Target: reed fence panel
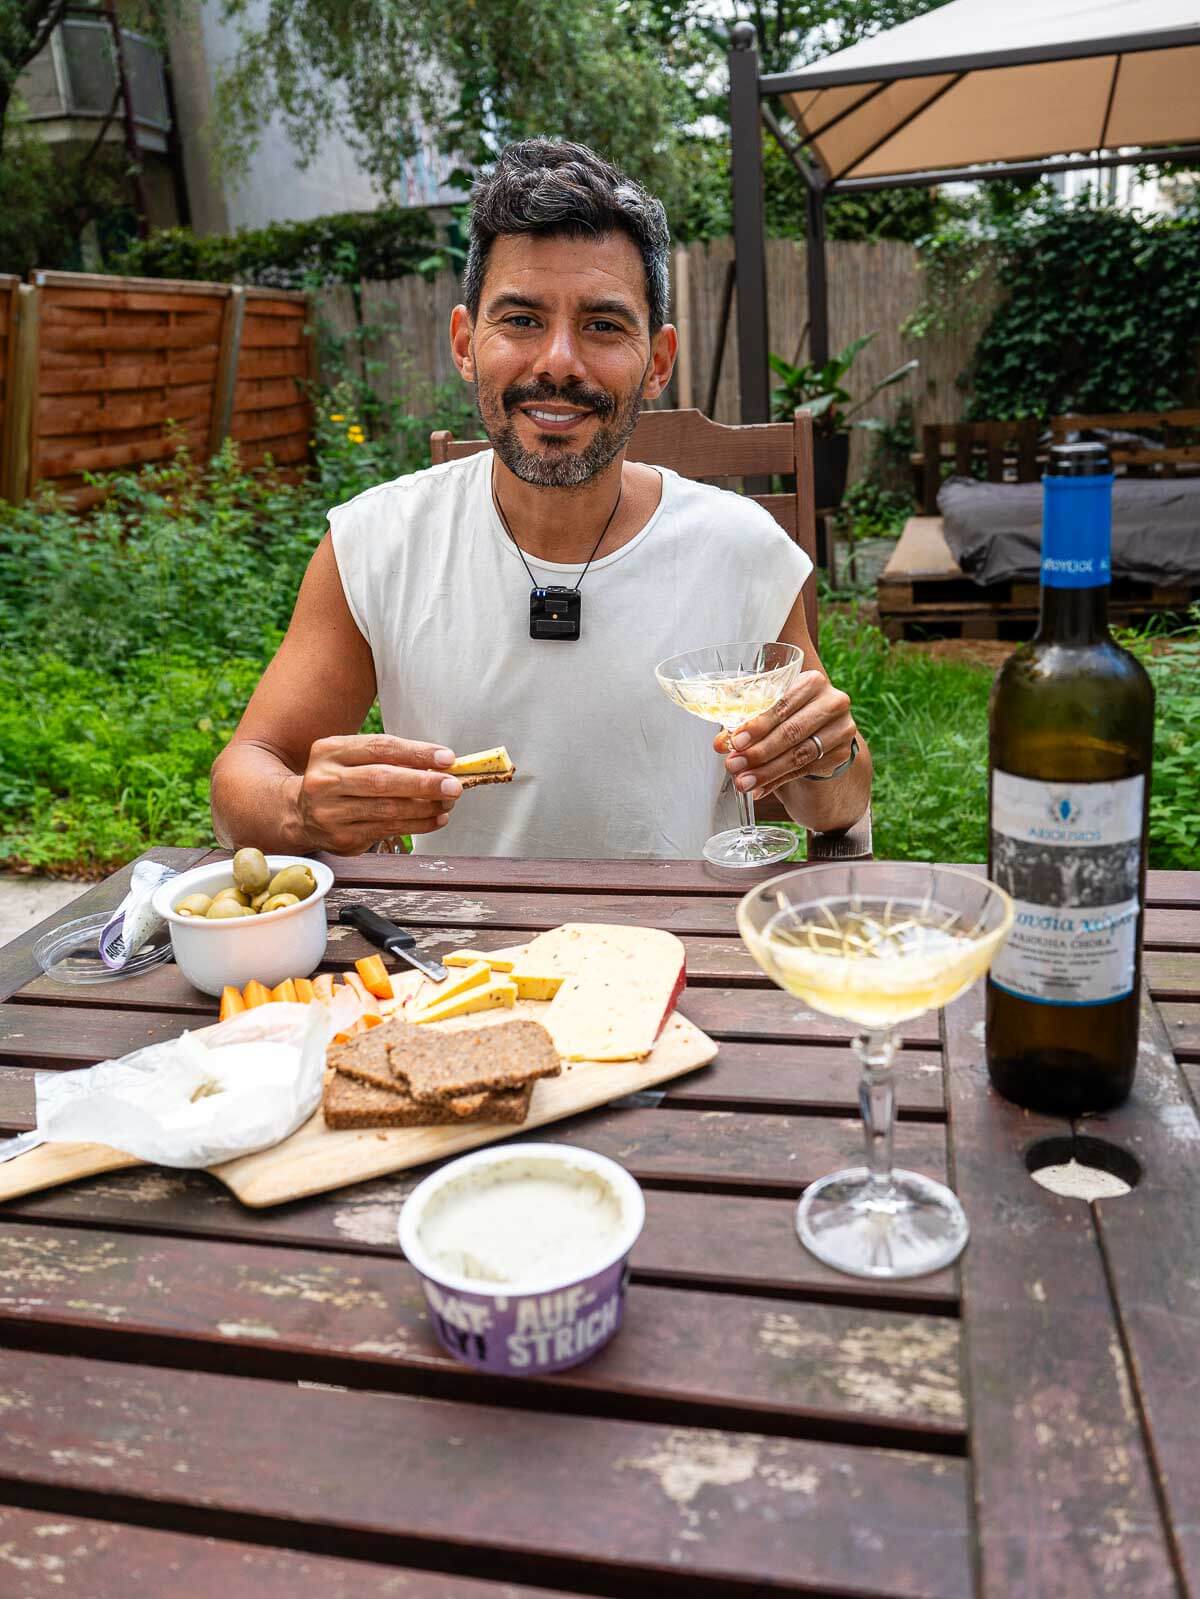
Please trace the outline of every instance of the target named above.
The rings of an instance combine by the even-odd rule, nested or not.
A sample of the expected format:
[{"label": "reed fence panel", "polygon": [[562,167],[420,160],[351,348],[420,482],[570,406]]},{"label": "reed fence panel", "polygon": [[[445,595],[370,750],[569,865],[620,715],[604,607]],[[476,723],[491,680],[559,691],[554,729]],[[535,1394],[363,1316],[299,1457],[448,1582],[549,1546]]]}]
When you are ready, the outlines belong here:
[{"label": "reed fence panel", "polygon": [[[902,242],[834,242],[829,245],[830,342],[835,352],[866,332],[876,336],[857,361],[847,385],[857,395],[914,355],[921,364],[906,384],[887,390],[860,414],[891,421],[902,399],[911,402],[916,437],[924,423],[959,420],[969,399],[964,379],[979,335],[999,296],[991,283],[976,284],[959,328],[917,339],[900,330],[926,298],[918,251]],[[460,297],[458,278],[447,270],[432,279],[412,276],[392,282],[362,282],[357,299],[346,285],[324,290],[317,295],[317,315],[325,327],[326,382],[343,372],[366,379],[382,400],[402,404],[414,415],[435,417],[437,386],[456,378],[449,347],[449,313]],[[740,421],[735,287],[721,351],[721,313],[733,251],[732,239],[720,239],[675,250],[671,258],[672,315],[680,334],[680,356],[671,388],[658,404],[679,405],[686,400],[707,412],[714,375],[720,374],[710,414],[721,423]],[[788,240],[767,241],[767,284],[770,348],[793,364],[807,358],[807,293],[804,245]],[[854,438],[851,470],[860,471],[871,458],[872,438],[861,431]],[[897,479],[908,481],[897,462]]]},{"label": "reed fence panel", "polygon": [[[917,339],[900,331],[907,319],[923,305],[925,290],[919,256],[914,247],[897,241],[835,242],[828,244],[830,343],[833,354],[863,334],[876,334],[856,363],[845,385],[856,396],[910,358],[918,358],[921,367],[905,383],[885,391],[859,415],[890,420],[902,399],[911,401],[916,437],[924,423],[961,419],[970,396],[965,379],[979,337],[1000,295],[990,280],[976,285],[957,327]],[[696,404],[705,407],[716,365],[723,291],[734,248],[730,239],[689,246],[687,305],[678,307],[681,340],[689,341]],[[767,241],[768,347],[793,365],[808,359],[808,307],[805,246],[789,240]],[[728,424],[740,421],[735,284],[712,416]],[[859,432],[852,451],[852,473],[860,470],[872,453],[870,436]]]}]

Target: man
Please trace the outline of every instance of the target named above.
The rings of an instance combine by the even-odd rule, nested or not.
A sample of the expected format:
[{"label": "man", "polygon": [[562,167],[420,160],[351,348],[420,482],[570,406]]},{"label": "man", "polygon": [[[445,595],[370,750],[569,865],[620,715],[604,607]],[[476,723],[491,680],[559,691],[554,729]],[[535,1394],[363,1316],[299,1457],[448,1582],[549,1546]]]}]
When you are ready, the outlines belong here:
[{"label": "man", "polygon": [[[357,854],[383,838],[410,833],[419,852],[531,856],[698,857],[709,834],[736,822],[733,783],[759,797],[778,790],[794,819],[817,829],[846,828],[866,811],[872,768],[860,736],[858,758],[829,782],[809,782],[844,765],[856,730],[847,697],[831,686],[808,637],[800,595],[810,561],[753,501],[623,458],[642,405],[665,390],[678,344],[667,318],[669,236],[661,204],[585,147],[536,139],[507,149],[475,190],[463,298],[450,319],[454,361],[475,392],[491,451],[377,486],[329,512],[330,529],[307,570],[288,632],[212,774],[216,832],[225,844]],[[786,700],[746,725],[730,747],[668,701],[654,680],[655,663],[687,649],[741,639],[781,639],[801,647],[807,668]],[[519,769],[515,782],[468,793],[445,771],[458,752],[505,744]],[[531,590],[556,585],[579,589],[578,637],[531,637]],[[356,734],[377,694],[386,735]]]}]

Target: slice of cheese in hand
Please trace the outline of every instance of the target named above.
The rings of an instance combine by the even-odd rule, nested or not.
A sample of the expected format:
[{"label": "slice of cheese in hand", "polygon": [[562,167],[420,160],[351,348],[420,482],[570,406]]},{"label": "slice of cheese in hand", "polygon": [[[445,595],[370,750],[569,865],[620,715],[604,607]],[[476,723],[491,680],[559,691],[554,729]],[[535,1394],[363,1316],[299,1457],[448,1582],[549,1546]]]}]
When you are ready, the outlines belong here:
[{"label": "slice of cheese in hand", "polygon": [[520,990],[522,970],[526,981],[554,982],[557,988],[543,1020],[560,1056],[568,1060],[614,1061],[642,1058],[649,1054],[686,983],[684,946],[675,935],[656,929],[600,924],[567,924],[547,935],[541,955],[536,950],[542,939],[534,939],[511,975]]},{"label": "slice of cheese in hand", "polygon": [[514,769],[513,764],[504,745],[461,757],[455,760],[448,770],[450,775],[459,776],[474,776],[486,774],[506,773]]},{"label": "slice of cheese in hand", "polygon": [[517,996],[517,986],[508,979],[488,973],[488,981],[476,984],[465,991],[425,1006],[414,1012],[407,1013],[406,1020],[417,1025],[438,1021],[479,1011],[502,1007],[512,1008]]}]

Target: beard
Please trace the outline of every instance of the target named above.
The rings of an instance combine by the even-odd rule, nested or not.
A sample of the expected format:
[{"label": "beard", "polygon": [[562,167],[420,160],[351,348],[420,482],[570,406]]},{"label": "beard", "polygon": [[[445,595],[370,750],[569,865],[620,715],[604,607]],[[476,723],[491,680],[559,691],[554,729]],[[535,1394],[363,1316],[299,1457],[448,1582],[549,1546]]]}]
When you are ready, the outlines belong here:
[{"label": "beard", "polygon": [[[627,395],[617,397],[582,384],[559,386],[548,384],[513,385],[501,392],[481,379],[475,383],[477,405],[484,430],[498,458],[518,479],[533,485],[556,488],[577,488],[586,484],[612,462],[631,437],[642,409],[641,383]],[[592,411],[599,424],[590,440],[582,449],[574,448],[567,439],[547,434],[540,449],[526,449],[518,439],[514,414],[519,406],[556,401]]]}]

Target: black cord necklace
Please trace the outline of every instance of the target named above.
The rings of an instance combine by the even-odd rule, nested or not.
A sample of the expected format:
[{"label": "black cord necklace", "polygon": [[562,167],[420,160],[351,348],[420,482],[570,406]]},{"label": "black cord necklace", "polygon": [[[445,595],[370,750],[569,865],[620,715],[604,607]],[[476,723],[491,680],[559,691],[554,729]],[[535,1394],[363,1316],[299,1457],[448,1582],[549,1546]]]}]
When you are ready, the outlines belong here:
[{"label": "black cord necklace", "polygon": [[503,525],[526,570],[532,585],[529,604],[530,638],[577,641],[581,633],[581,599],[580,588],[621,503],[623,483],[619,485],[616,501],[585,565],[574,587],[558,585],[539,585],[509,525],[493,482],[493,500]]}]

